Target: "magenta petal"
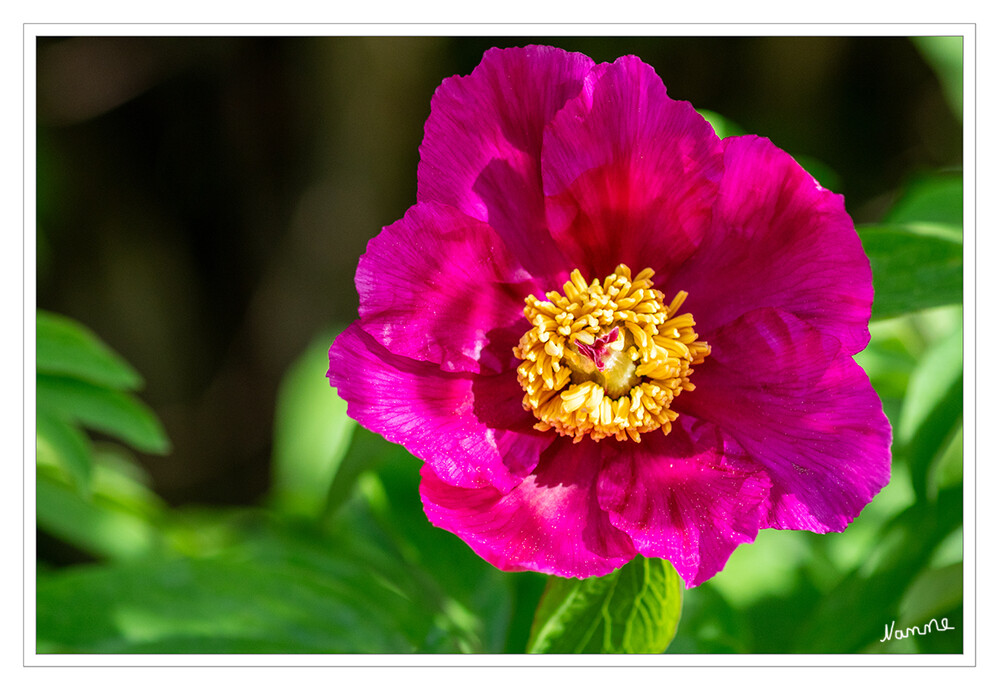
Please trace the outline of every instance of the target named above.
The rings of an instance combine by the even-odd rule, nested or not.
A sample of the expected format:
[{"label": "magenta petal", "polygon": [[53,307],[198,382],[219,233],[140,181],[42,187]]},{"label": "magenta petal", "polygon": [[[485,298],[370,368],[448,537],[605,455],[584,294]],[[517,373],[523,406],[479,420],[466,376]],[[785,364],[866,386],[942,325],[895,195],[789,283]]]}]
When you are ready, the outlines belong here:
[{"label": "magenta petal", "polygon": [[505,492],[514,486],[536,466],[541,453],[554,439],[533,429],[535,418],[521,408],[523,392],[514,376],[509,373],[492,376],[444,373],[433,363],[420,362],[394,355],[386,350],[355,323],[337,337],[330,349],[330,383],[348,404],[348,414],[366,428],[407,449],[430,466],[446,481],[457,486],[476,487],[489,486]]},{"label": "magenta petal", "polygon": [[790,156],[762,137],[745,136],[725,138],[725,172],[714,208],[714,221],[702,245],[671,281],[666,292],[682,289],[691,293],[684,307],[694,315],[702,335],[753,309],[770,306],[793,314],[839,340],[851,354],[861,351],[869,340],[868,324],[873,296],[871,268],[842,197],[820,187]]},{"label": "magenta petal", "polygon": [[867,375],[835,338],[826,336],[795,316],[768,308],[748,313],[716,332],[711,342],[712,353],[694,372],[691,378],[697,389],[679,396],[673,406],[680,412],[713,422],[746,449],[751,458],[765,468],[772,482],[769,505],[760,527],[813,530],[817,532],[842,531],[889,481],[891,429]]},{"label": "magenta petal", "polygon": [[[532,46],[489,51],[471,75],[446,79],[434,95],[421,149],[416,206],[372,241],[356,272],[361,316],[331,346],[329,377],[357,421],[423,459],[421,494],[428,519],[464,540],[481,556],[503,570],[529,570],[577,578],[604,575],[640,554],[670,560],[690,587],[718,573],[739,543],[751,542],[762,527],[831,531],[843,529],[889,481],[891,431],[873,387],[852,356],[866,345],[873,293],[870,267],[841,197],[821,188],[793,159],[763,138],[748,136],[721,140],[688,103],[672,100],[653,69],[632,56],[595,66],[589,58],[553,48]],[[668,305],[679,292],[711,352],[693,368],[690,385],[669,404],[678,415],[668,435],[648,431],[639,442],[584,438],[579,442],[535,429],[536,416],[523,407],[513,348],[527,328],[523,299],[557,290],[577,267],[587,281],[604,279],[622,262],[636,272],[650,267]],[[561,342],[547,342],[545,351],[569,367],[588,360],[607,376],[611,344],[623,332],[645,348],[635,325],[648,305],[635,296],[633,318],[626,303],[568,357]],[[572,335],[561,314],[555,324],[539,319],[538,333]],[[573,312],[577,320],[609,312],[595,299]],[[585,375],[571,368],[577,384]]]},{"label": "magenta petal", "polygon": [[523,318],[524,298],[537,289],[494,231],[487,225],[455,209],[435,203],[422,203],[410,208],[403,219],[386,228],[370,242],[359,263],[356,277],[363,328],[394,354],[440,364],[445,371],[496,372],[514,368],[517,363],[511,351],[528,325]]},{"label": "magenta petal", "polygon": [[646,434],[641,444],[609,445],[599,483],[599,504],[609,512],[612,524],[629,534],[639,552],[647,557],[658,557],[670,561],[689,587],[696,586],[720,571],[736,547],[755,540],[770,482],[765,473],[736,467],[732,460],[744,454],[730,439],[727,445],[714,425],[680,419],[667,437],[660,434]]},{"label": "magenta petal", "polygon": [[502,570],[513,571],[529,570],[565,577],[583,578],[604,575],[625,564],[637,554],[631,539],[610,524],[607,514],[598,506],[596,488],[600,450],[592,440],[575,444],[561,438],[544,455],[536,470],[518,486],[506,494],[491,488],[473,489],[456,488],[441,480],[426,465],[422,472],[421,493],[426,514],[432,523],[459,536],[480,556]]},{"label": "magenta petal", "polygon": [[418,174],[418,201],[439,201],[454,206],[470,216],[491,224],[519,259],[535,275],[554,275],[565,267],[547,231],[540,185],[540,156],[543,128],[566,101],[579,93],[584,78],[594,64],[587,56],[544,46],[489,50],[469,76],[448,78],[435,92],[421,147]]},{"label": "magenta petal", "polygon": [[589,279],[607,276],[619,262],[627,264],[636,272],[648,266],[667,276],[695,250],[710,220],[711,205],[722,170],[722,145],[709,124],[686,102],[672,100],[653,69],[634,57],[626,57],[593,70],[585,89],[558,113],[545,133],[542,166],[547,216],[551,232],[565,255]]}]

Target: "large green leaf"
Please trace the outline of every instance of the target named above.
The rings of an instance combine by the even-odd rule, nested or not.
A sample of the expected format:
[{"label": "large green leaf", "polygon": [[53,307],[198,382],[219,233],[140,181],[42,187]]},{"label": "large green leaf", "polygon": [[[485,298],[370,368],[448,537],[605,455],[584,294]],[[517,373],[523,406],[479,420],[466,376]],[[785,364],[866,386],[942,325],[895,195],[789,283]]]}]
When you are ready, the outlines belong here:
[{"label": "large green leaf", "polygon": [[114,352],[86,327],[67,317],[39,310],[37,316],[36,368],[38,372],[78,378],[100,386],[121,390],[134,390],[142,384],[142,378],[127,362]]},{"label": "large green leaf", "polygon": [[869,226],[860,228],[859,235],[872,267],[875,293],[871,319],[883,319],[942,305],[961,303],[963,293],[963,250],[961,240],[942,234],[934,233],[905,226]]},{"label": "large green leaf", "polygon": [[411,602],[368,576],[361,585],[288,564],[212,559],[183,559],[73,568],[39,577],[37,592],[38,651],[66,653],[143,653],[154,652],[223,653],[371,653],[396,653],[413,651],[414,644],[398,628],[394,621],[410,609]]},{"label": "large green leaf", "polygon": [[336,333],[330,330],[315,339],[300,358],[290,367],[281,384],[276,407],[273,455],[274,482],[273,495],[275,506],[286,512],[317,517],[324,508],[333,478],[350,443],[355,424],[347,415],[347,405],[330,386],[324,374],[329,366],[327,351]]},{"label": "large green leaf", "polygon": [[551,577],[538,608],[528,646],[528,653],[639,653],[654,654],[664,652],[675,634],[682,606],[683,585],[673,566],[664,560],[638,557],[622,568],[604,577],[580,580]]},{"label": "large green leaf", "polygon": [[69,422],[79,423],[88,428],[109,434],[144,452],[163,454],[169,451],[170,445],[162,425],[146,405],[130,394],[106,388],[76,378],[38,373],[37,378],[37,402],[39,409],[45,410]]}]

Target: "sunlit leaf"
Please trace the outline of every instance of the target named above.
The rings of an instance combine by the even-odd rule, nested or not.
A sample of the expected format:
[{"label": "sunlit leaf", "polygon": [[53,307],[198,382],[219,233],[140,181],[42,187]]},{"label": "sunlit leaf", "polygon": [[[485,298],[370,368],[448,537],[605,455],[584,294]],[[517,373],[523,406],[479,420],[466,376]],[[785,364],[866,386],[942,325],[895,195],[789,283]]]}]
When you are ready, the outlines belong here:
[{"label": "sunlit leaf", "polygon": [[697,111],[712,127],[719,138],[724,138],[738,135],[745,134],[745,130],[727,118],[714,111],[703,109],[697,109]]},{"label": "sunlit leaf", "polygon": [[413,651],[414,644],[393,623],[399,611],[406,612],[410,602],[368,578],[362,586],[291,565],[217,559],[183,559],[103,566],[77,567],[39,578],[37,593],[38,644],[41,651],[69,653],[203,652],[226,653],[259,652],[353,653]]},{"label": "sunlit leaf", "polygon": [[[59,583],[58,597],[39,583],[39,641],[48,651],[109,652],[315,653],[338,652],[468,652],[501,651],[501,646],[468,644],[467,630],[482,628],[483,622],[434,585],[423,570],[404,560],[363,513],[363,505],[354,501],[329,530],[311,520],[278,516],[254,509],[207,509],[171,511],[163,526],[165,541],[186,556],[164,561],[148,561],[129,568],[73,569],[46,575],[45,583]],[[75,597],[99,610],[59,617],[59,607]]]},{"label": "sunlit leaf", "polygon": [[961,242],[945,237],[926,233],[902,226],[866,226],[859,229],[860,237],[872,267],[874,283],[874,300],[871,319],[882,319],[943,305],[961,303],[963,294],[963,251]]},{"label": "sunlit leaf", "polygon": [[141,376],[123,359],[114,352],[86,327],[66,317],[39,310],[37,316],[36,366],[38,372],[82,379],[96,385],[122,390],[134,390],[142,384]]},{"label": "sunlit leaf", "polygon": [[963,36],[919,36],[912,39],[917,47],[939,78],[949,105],[959,119],[963,115]]},{"label": "sunlit leaf", "polygon": [[39,373],[37,377],[37,402],[40,409],[47,410],[67,421],[78,423],[88,428],[110,434],[143,452],[163,454],[169,451],[170,445],[162,425],[146,405],[130,394],[98,386],[91,383],[73,378]]},{"label": "sunlit leaf", "polygon": [[75,488],[84,493],[89,492],[91,478],[93,471],[93,455],[88,438],[78,428],[43,409],[38,409],[36,416],[36,448],[39,455],[60,465],[73,477]]},{"label": "sunlit leaf", "polygon": [[[439,619],[439,628],[449,631],[451,638],[450,645],[458,644],[464,651],[499,652],[505,650],[510,633],[514,590],[518,580],[532,578],[530,573],[504,573],[483,560],[455,535],[433,526],[426,517],[418,491],[421,462],[399,447],[360,429],[350,455],[370,453],[381,458],[378,463],[369,463],[359,482],[359,494],[365,497],[367,507],[383,534],[389,537],[403,560],[415,572],[426,573],[426,593],[437,598],[445,615]],[[532,614],[537,604],[536,596],[528,605]],[[516,652],[523,652],[526,634]],[[341,472],[348,468],[346,459]]]},{"label": "sunlit leaf", "polygon": [[909,459],[912,472],[913,487],[919,497],[926,497],[930,468],[933,462],[946,448],[946,443],[961,423],[963,412],[963,333],[958,328],[929,348],[914,369],[904,401],[897,433],[899,442]]},{"label": "sunlit leaf", "polygon": [[607,576],[582,580],[551,577],[538,608],[528,647],[528,653],[663,653],[673,638],[680,616],[684,585],[673,567],[666,561],[639,557]]},{"label": "sunlit leaf", "polygon": [[899,623],[903,626],[924,624],[931,619],[940,617],[961,604],[963,600],[963,563],[955,563],[944,567],[923,571],[910,587],[903,598],[899,608],[900,616]]},{"label": "sunlit leaf", "polygon": [[315,516],[322,512],[334,477],[350,441],[355,424],[346,414],[347,405],[330,386],[325,374],[329,365],[327,351],[336,333],[331,331],[321,335],[313,341],[302,356],[290,367],[283,380],[279,391],[275,417],[273,456],[274,481],[273,496],[276,507],[286,512]]},{"label": "sunlit leaf", "polygon": [[[415,520],[407,501],[398,501],[395,493],[389,494],[371,471],[364,473],[352,495],[333,518],[324,520],[244,509],[223,511],[207,508],[173,511],[164,529],[167,542],[179,553],[199,559],[211,558],[277,566],[291,566],[362,589],[370,588],[375,595],[384,588],[407,600],[402,607],[394,599],[384,604],[393,611],[393,619],[386,624],[405,634],[418,652],[502,652],[508,627],[510,592],[503,579],[515,576],[500,571],[469,553],[462,543],[442,555],[438,562],[412,557],[414,551],[436,557],[437,550],[420,548],[394,529],[394,524],[417,522],[416,531],[452,536],[431,526],[422,514]],[[461,587],[447,588],[438,578],[441,571],[452,571],[462,583]],[[420,505],[414,482],[408,490]],[[377,503],[381,515],[376,515],[372,503]]]},{"label": "sunlit leaf", "polygon": [[929,232],[934,231],[938,234],[959,242],[963,235],[963,182],[961,174],[957,173],[940,174],[914,179],[908,184],[900,197],[882,220],[887,225],[901,225]]},{"label": "sunlit leaf", "polygon": [[760,531],[755,542],[741,546],[732,554],[724,569],[710,580],[712,586],[720,592],[731,605],[743,608],[764,597],[779,595],[792,589],[799,568],[803,560],[814,556],[809,553],[802,533],[770,530]]},{"label": "sunlit leaf", "polygon": [[363,428],[358,425],[354,425],[349,449],[339,465],[329,489],[326,505],[326,515],[334,515],[352,494],[356,487],[357,480],[364,472],[375,470],[388,460],[400,458],[418,465],[419,461],[412,457],[403,447],[390,443],[380,436]]},{"label": "sunlit leaf", "polygon": [[960,422],[953,431],[949,440],[942,446],[942,450],[934,461],[930,470],[927,489],[927,493],[931,498],[936,496],[940,489],[959,485],[963,483],[963,469],[964,431],[963,422]]},{"label": "sunlit leaf", "polygon": [[37,471],[36,492],[36,516],[38,527],[83,551],[98,557],[119,560],[135,559],[150,554],[157,545],[157,533],[149,515],[117,501],[105,491],[107,482],[100,467],[95,475],[93,493],[89,496],[83,496],[65,480],[45,466],[40,466]]}]

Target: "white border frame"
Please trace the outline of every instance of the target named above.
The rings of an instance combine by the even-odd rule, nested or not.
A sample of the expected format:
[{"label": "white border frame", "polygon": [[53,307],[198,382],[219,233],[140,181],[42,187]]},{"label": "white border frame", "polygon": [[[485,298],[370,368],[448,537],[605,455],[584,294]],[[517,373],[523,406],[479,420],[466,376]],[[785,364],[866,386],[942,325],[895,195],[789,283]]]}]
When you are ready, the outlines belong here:
[{"label": "white border frame", "polygon": [[[517,23],[491,24],[224,24],[51,24],[23,25],[23,209],[24,437],[23,493],[24,551],[23,665],[30,667],[307,667],[324,666],[347,667],[699,667],[929,667],[977,665],[976,571],[976,300],[976,24],[638,24],[539,24]],[[649,656],[499,655],[122,655],[38,655],[35,651],[35,560],[35,511],[33,482],[35,423],[34,407],[35,335],[34,326],[36,265],[35,240],[35,38],[58,35],[151,36],[423,36],[516,36],[520,35],[647,36],[878,36],[959,35],[964,37],[964,285],[964,410],[964,649],[961,655],[685,655]]]}]

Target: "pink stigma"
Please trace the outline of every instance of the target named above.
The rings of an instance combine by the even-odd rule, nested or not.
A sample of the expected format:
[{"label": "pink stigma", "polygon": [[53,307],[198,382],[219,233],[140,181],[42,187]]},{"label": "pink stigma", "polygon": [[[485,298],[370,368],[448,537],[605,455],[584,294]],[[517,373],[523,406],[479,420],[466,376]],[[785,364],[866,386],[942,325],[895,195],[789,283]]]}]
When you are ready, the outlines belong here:
[{"label": "pink stigma", "polygon": [[610,355],[609,349],[609,345],[617,341],[619,334],[619,329],[616,325],[612,330],[602,335],[595,339],[591,346],[577,340],[575,344],[580,354],[584,355],[591,360],[599,371],[603,371],[606,365],[606,361]]}]

